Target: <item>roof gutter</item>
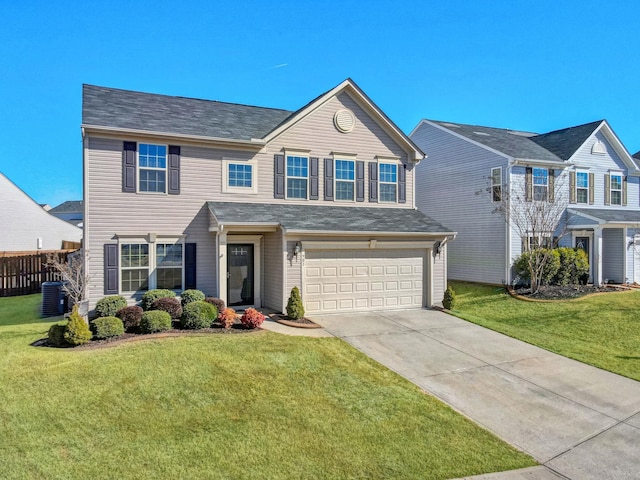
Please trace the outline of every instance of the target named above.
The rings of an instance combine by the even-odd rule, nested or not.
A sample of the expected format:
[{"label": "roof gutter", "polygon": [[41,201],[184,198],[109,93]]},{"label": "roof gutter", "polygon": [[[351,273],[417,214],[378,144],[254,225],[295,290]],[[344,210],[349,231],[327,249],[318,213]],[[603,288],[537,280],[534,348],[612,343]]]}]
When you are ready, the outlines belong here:
[{"label": "roof gutter", "polygon": [[333,236],[397,236],[420,237],[451,237],[455,238],[458,232],[420,232],[376,231],[349,231],[337,230],[333,231],[325,230],[314,230],[292,229],[287,229],[283,228],[284,235],[293,235],[297,234],[302,235]]},{"label": "roof gutter", "polygon": [[553,161],[545,160],[534,159],[520,158],[513,158],[510,162],[510,166],[518,166],[516,165],[525,166],[534,165],[543,167],[552,168],[564,169],[574,165],[574,163],[565,161],[561,163]]}]

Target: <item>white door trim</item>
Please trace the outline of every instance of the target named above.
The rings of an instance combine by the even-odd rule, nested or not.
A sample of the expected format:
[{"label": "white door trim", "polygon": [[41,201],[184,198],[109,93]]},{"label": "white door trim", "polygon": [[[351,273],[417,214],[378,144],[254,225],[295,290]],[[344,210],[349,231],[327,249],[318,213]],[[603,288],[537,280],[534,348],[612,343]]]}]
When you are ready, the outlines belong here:
[{"label": "white door trim", "polygon": [[231,244],[252,244],[254,247],[254,304],[245,306],[258,308],[262,306],[261,290],[262,286],[261,257],[261,251],[262,235],[220,235],[220,244],[219,279],[219,284],[220,298],[226,302],[228,297],[227,284],[227,250]]}]

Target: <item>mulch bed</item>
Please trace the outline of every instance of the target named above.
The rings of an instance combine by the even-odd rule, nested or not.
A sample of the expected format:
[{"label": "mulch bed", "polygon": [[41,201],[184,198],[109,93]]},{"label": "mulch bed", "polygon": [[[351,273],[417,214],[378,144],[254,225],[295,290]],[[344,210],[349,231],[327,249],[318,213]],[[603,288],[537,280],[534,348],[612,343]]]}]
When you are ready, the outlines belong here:
[{"label": "mulch bed", "polygon": [[530,287],[508,288],[510,294],[526,299],[537,300],[561,300],[577,298],[596,293],[627,290],[629,288],[621,285],[610,285],[598,287],[591,285],[570,285],[566,286],[541,286],[537,292],[532,294]]},{"label": "mulch bed", "polygon": [[294,319],[282,314],[274,313],[269,315],[271,319],[279,323],[289,326],[299,328],[322,328],[322,326],[315,323],[309,319],[305,317],[298,319]]}]

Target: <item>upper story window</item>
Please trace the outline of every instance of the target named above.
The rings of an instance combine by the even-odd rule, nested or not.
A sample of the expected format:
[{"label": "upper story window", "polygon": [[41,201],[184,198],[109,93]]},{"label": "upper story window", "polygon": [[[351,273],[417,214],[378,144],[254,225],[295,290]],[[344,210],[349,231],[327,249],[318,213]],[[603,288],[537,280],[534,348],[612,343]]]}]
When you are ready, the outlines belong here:
[{"label": "upper story window", "polygon": [[252,165],[248,164],[244,164],[228,163],[228,186],[234,188],[252,188],[253,179],[252,176]]},{"label": "upper story window", "polygon": [[492,199],[495,202],[499,202],[502,198],[502,167],[491,168],[491,177]]},{"label": "upper story window", "polygon": [[343,160],[335,159],[335,196],[336,200],[354,201],[355,181],[355,161],[351,160]]},{"label": "upper story window", "polygon": [[308,157],[296,156],[286,156],[286,186],[287,198],[296,199],[308,199],[308,178],[309,174],[308,163]]},{"label": "upper story window", "polygon": [[163,145],[146,144],[140,143],[138,149],[139,185],[139,191],[143,192],[166,193],[167,162],[167,147]]},{"label": "upper story window", "polygon": [[576,203],[582,203],[587,204],[589,201],[589,176],[588,172],[580,171],[576,171]]},{"label": "upper story window", "polygon": [[397,198],[397,164],[385,163],[379,163],[379,202],[396,202]]},{"label": "upper story window", "polygon": [[622,205],[622,174],[613,174],[613,172],[610,176],[610,201],[611,205]]},{"label": "upper story window", "polygon": [[535,167],[533,170],[533,199],[537,201],[547,201],[548,197],[548,190],[549,184],[548,173],[548,169],[544,168],[539,168]]}]

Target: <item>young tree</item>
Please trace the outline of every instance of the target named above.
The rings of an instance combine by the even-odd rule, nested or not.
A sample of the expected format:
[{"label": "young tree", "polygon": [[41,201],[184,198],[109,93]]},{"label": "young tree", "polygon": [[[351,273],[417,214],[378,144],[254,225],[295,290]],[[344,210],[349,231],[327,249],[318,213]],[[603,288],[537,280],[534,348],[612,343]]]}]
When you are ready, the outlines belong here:
[{"label": "young tree", "polygon": [[89,280],[88,274],[85,272],[82,249],[69,254],[66,261],[61,261],[59,255],[50,253],[47,257],[47,265],[59,272],[63,282],[62,289],[69,297],[75,306],[85,299],[86,294],[86,290]]}]

